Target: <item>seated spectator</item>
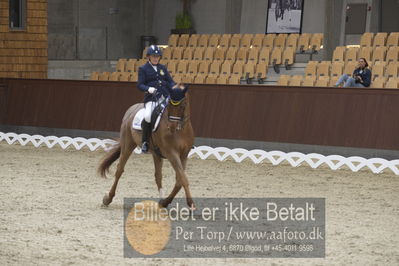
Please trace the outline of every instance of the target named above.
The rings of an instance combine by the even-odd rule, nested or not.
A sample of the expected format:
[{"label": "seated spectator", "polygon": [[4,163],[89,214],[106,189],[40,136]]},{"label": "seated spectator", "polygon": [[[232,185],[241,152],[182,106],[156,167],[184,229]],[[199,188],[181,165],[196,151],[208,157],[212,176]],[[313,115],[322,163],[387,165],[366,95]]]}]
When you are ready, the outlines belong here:
[{"label": "seated spectator", "polygon": [[360,58],[358,62],[358,66],[354,71],[352,77],[348,77],[350,76],[344,73],[339,79],[335,85],[336,87],[340,86],[341,83],[345,83],[343,87],[369,87],[371,83],[371,72],[369,68],[368,70],[368,64],[365,58]]}]

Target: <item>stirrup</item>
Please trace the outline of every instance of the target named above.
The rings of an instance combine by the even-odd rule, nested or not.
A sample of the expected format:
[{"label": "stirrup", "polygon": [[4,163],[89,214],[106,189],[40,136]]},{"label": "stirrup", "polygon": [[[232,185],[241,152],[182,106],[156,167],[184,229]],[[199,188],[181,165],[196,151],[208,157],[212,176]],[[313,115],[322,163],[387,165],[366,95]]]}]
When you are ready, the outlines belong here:
[{"label": "stirrup", "polygon": [[143,153],[147,153],[149,148],[148,145],[149,147],[148,142],[143,142],[142,147],[141,149]]}]

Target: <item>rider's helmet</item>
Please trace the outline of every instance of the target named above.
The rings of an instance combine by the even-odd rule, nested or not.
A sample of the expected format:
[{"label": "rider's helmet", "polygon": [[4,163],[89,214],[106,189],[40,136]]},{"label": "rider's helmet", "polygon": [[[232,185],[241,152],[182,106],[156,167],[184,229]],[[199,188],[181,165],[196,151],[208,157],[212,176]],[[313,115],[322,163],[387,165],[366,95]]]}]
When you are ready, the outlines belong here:
[{"label": "rider's helmet", "polygon": [[159,47],[155,45],[152,45],[148,47],[147,52],[147,56],[153,55],[157,55],[162,56],[162,52],[160,48]]}]

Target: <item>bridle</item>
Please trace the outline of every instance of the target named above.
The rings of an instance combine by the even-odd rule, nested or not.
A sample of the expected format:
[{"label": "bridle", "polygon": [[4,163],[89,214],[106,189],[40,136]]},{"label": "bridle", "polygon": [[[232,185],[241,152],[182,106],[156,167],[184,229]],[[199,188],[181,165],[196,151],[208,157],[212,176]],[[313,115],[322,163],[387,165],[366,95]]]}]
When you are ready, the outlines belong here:
[{"label": "bridle", "polygon": [[[168,121],[171,122],[176,122],[178,123],[177,127],[177,131],[182,130],[185,124],[185,123],[189,118],[189,116],[185,116],[184,113],[185,109],[185,105],[183,108],[183,115],[181,116],[176,116],[168,115]],[[185,97],[184,97],[179,101],[175,101],[171,99],[169,99],[169,103],[173,106],[178,107],[185,99]],[[169,125],[168,128],[170,128]]]}]

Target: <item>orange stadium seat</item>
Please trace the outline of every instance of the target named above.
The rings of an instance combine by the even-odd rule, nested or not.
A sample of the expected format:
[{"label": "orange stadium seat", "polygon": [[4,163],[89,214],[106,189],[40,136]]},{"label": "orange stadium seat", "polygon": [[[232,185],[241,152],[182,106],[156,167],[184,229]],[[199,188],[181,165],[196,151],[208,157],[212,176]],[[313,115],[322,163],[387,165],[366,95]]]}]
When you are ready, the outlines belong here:
[{"label": "orange stadium seat", "polygon": [[330,68],[331,62],[327,62],[323,61],[317,65],[317,77],[319,78],[323,76],[326,77],[326,76],[330,76]]},{"label": "orange stadium seat", "polygon": [[193,83],[200,84],[204,84],[205,82],[205,78],[206,76],[202,74],[198,74],[200,75],[196,75],[194,79]]},{"label": "orange stadium seat", "polygon": [[99,74],[99,79],[97,80],[104,81],[108,81],[109,79],[110,73],[108,72],[103,72]]},{"label": "orange stadium seat", "polygon": [[265,63],[258,63],[257,65],[256,63],[255,74],[255,78],[257,78],[259,84],[263,84],[265,78],[266,79],[267,77],[268,65]]},{"label": "orange stadium seat", "polygon": [[371,62],[371,58],[373,57],[371,57],[373,50],[373,48],[371,47],[361,47],[359,51],[358,58],[365,58],[367,62]]},{"label": "orange stadium seat", "polygon": [[385,69],[385,76],[389,78],[394,77],[398,77],[399,71],[399,63],[397,62],[389,62]]},{"label": "orange stadium seat", "polygon": [[194,50],[193,59],[194,60],[203,60],[204,56],[205,48],[203,47],[198,47]]},{"label": "orange stadium seat", "polygon": [[206,60],[213,61],[214,56],[216,48],[212,47],[209,47],[205,49],[204,55],[203,59]]},{"label": "orange stadium seat", "polygon": [[189,39],[189,35],[187,34],[181,34],[183,35],[179,35],[181,36],[179,37],[177,46],[180,47],[187,47]]},{"label": "orange stadium seat", "polygon": [[313,86],[318,87],[325,87],[329,86],[329,84],[330,78],[327,76],[323,76],[317,79],[316,80],[315,85]]},{"label": "orange stadium seat", "polygon": [[266,34],[263,41],[263,47],[268,47],[269,49],[273,49],[274,45],[275,37],[276,39],[276,34]]},{"label": "orange stadium seat", "polygon": [[253,34],[244,34],[241,39],[241,41],[240,46],[243,47],[249,48],[251,45],[253,37]]},{"label": "orange stadium seat", "polygon": [[287,66],[294,64],[295,54],[295,49],[292,47],[286,47],[283,53],[283,55],[282,60],[286,67],[286,69],[291,69]]},{"label": "orange stadium seat", "polygon": [[269,65],[270,61],[270,49],[266,47],[264,47],[260,50],[259,54],[259,58],[258,62],[263,62]]},{"label": "orange stadium seat", "polygon": [[345,53],[345,62],[353,62],[357,61],[359,48],[355,47],[351,47],[347,49]]},{"label": "orange stadium seat", "polygon": [[290,86],[301,86],[302,82],[303,76],[299,75],[294,75],[290,77],[288,84]]},{"label": "orange stadium seat", "polygon": [[212,34],[209,39],[208,46],[211,47],[216,47],[220,44],[219,43],[221,36],[220,34]]},{"label": "orange stadium seat", "polygon": [[388,34],[385,32],[379,32],[375,35],[373,43],[373,47],[384,46],[386,45],[386,41]]},{"label": "orange stadium seat", "polygon": [[390,88],[395,89],[399,88],[399,79],[396,77],[391,77],[393,78],[389,78],[387,82],[386,81],[384,89],[385,88]]},{"label": "orange stadium seat", "polygon": [[228,80],[228,84],[240,84],[240,77],[236,75],[231,75],[233,76],[230,76]]},{"label": "orange stadium seat", "polygon": [[311,49],[315,52],[315,51],[319,51],[321,49],[323,42],[323,34],[319,33],[320,34],[317,33],[313,34],[310,40],[310,45]]},{"label": "orange stadium seat", "polygon": [[197,74],[198,70],[199,62],[197,61],[190,61],[188,65],[188,68],[187,73],[192,74]]},{"label": "orange stadium seat", "polygon": [[230,61],[226,60],[221,66],[221,72],[220,70],[221,75],[226,75],[230,76],[232,71],[232,63]]},{"label": "orange stadium seat", "polygon": [[272,52],[271,57],[271,61],[273,65],[278,65],[282,63],[282,48],[278,47],[275,47]]},{"label": "orange stadium seat", "polygon": [[229,76],[230,75],[226,75],[222,74],[216,79],[216,84],[227,84]]},{"label": "orange stadium seat", "polygon": [[218,76],[220,74],[221,62],[219,61],[213,61],[210,65],[208,76]]},{"label": "orange stadium seat", "polygon": [[91,80],[99,80],[99,73],[97,72],[91,72],[90,79]]},{"label": "orange stadium seat", "polygon": [[130,81],[130,74],[132,73],[128,72],[121,72],[119,79],[119,81]]},{"label": "orange stadium seat", "polygon": [[384,72],[386,64],[386,62],[382,61],[377,61],[376,64],[373,65],[372,70],[373,79],[377,77],[382,77],[384,76]]},{"label": "orange stadium seat", "polygon": [[175,34],[171,34],[169,37],[168,42],[168,46],[171,47],[177,47],[179,36],[180,35]]},{"label": "orange stadium seat", "polygon": [[241,39],[241,35],[233,35],[230,40],[229,48],[230,47],[234,47],[238,48],[240,45]]},{"label": "orange stadium seat", "polygon": [[188,44],[187,46],[190,47],[196,47],[198,46],[199,34],[193,34],[189,37]]},{"label": "orange stadium seat", "polygon": [[181,60],[183,55],[183,52],[184,48],[182,47],[177,47],[173,49],[172,59],[175,60]]},{"label": "orange stadium seat", "polygon": [[238,51],[238,47],[229,47],[227,51],[225,56],[225,60],[229,60],[230,61],[235,62],[237,53]]},{"label": "orange stadium seat", "polygon": [[177,69],[177,62],[179,61],[174,60],[170,60],[168,63],[167,67],[170,74],[172,75],[176,73]]},{"label": "orange stadium seat", "polygon": [[288,86],[290,77],[289,75],[280,75],[278,80],[277,85],[282,86]]},{"label": "orange stadium seat", "polygon": [[388,50],[386,56],[386,61],[389,62],[397,62],[399,59],[399,46],[390,46]]},{"label": "orange stadium seat", "polygon": [[210,76],[208,75],[205,80],[205,83],[208,84],[216,84],[216,80],[217,76]]},{"label": "orange stadium seat", "polygon": [[236,60],[238,61],[242,61],[242,62],[246,63],[248,56],[248,52],[250,48],[244,47],[240,47],[238,51],[236,56]]},{"label": "orange stadium seat", "polygon": [[399,32],[391,32],[388,37],[387,39],[386,46],[390,47],[393,46],[399,46]]},{"label": "orange stadium seat", "polygon": [[110,72],[109,79],[111,81],[119,81],[119,79],[121,72],[112,72],[111,74]]},{"label": "orange stadium seat", "polygon": [[183,56],[182,59],[185,60],[193,60],[193,58],[194,48],[190,47],[186,47],[188,48],[185,48],[183,52]]},{"label": "orange stadium seat", "polygon": [[274,43],[274,47],[279,47],[283,49],[285,46],[286,40],[288,36],[288,34],[278,34],[276,38]]},{"label": "orange stadium seat", "polygon": [[297,34],[291,33],[287,38],[286,43],[286,47],[290,47],[294,48],[294,51],[298,50],[297,49],[298,44],[299,34]]},{"label": "orange stadium seat", "polygon": [[116,71],[120,72],[124,72],[125,70],[125,65],[127,61],[127,60],[128,59],[122,58],[118,60],[116,67]]},{"label": "orange stadium seat", "polygon": [[209,72],[210,61],[204,61],[206,60],[199,62],[199,66],[198,73],[200,74],[207,75]]},{"label": "orange stadium seat", "polygon": [[239,61],[236,61],[236,62],[233,66],[232,74],[234,75],[238,75],[240,78],[243,77],[243,71],[244,66],[243,62]]},{"label": "orange stadium seat", "polygon": [[302,81],[302,86],[310,87],[314,86],[316,80],[316,76],[305,76]]},{"label": "orange stadium seat", "polygon": [[223,47],[228,48],[230,45],[231,34],[223,34],[220,39],[219,44],[220,47]]},{"label": "orange stadium seat", "polygon": [[244,77],[247,81],[248,84],[250,84],[251,78],[252,80],[255,76],[255,65],[253,63],[249,62],[248,63],[244,65]]},{"label": "orange stadium seat", "polygon": [[387,50],[387,47],[385,47],[377,46],[377,47],[373,49],[373,52],[372,61],[374,65],[376,61],[385,61],[386,54]]},{"label": "orange stadium seat", "polygon": [[255,65],[258,61],[259,55],[259,48],[255,47],[253,47],[249,49],[248,56],[248,61],[251,61],[255,63]]},{"label": "orange stadium seat", "polygon": [[262,47],[264,38],[265,38],[265,34],[255,34],[255,35],[252,41],[252,47],[262,48],[260,47]]},{"label": "orange stadium seat", "polygon": [[226,49],[228,48],[221,47],[220,48],[216,48],[215,51],[214,58],[212,59],[217,60],[223,62],[225,60],[226,54]]},{"label": "orange stadium seat", "polygon": [[378,77],[374,79],[371,83],[370,87],[373,88],[383,88],[385,87],[386,77]]},{"label": "orange stadium seat", "polygon": [[343,61],[336,61],[338,62],[333,62],[331,65],[331,72],[330,76],[331,78],[335,77],[339,77],[338,78],[342,75],[343,71],[344,63]]},{"label": "orange stadium seat", "polygon": [[310,42],[311,34],[307,33],[303,33],[299,36],[298,43],[298,49],[301,53],[308,50],[310,45]]},{"label": "orange stadium seat", "polygon": [[307,65],[306,64],[305,72],[305,76],[316,76],[317,70],[316,72],[318,63],[317,61],[309,61]]},{"label": "orange stadium seat", "polygon": [[198,44],[197,46],[200,47],[207,47],[208,45],[209,40],[210,36],[209,34],[203,34],[199,37]]},{"label": "orange stadium seat", "polygon": [[337,46],[334,51],[333,54],[332,61],[344,61],[344,56],[346,48],[345,46]]},{"label": "orange stadium seat", "polygon": [[176,74],[185,74],[187,73],[188,65],[188,61],[184,60],[180,60],[177,65]]},{"label": "orange stadium seat", "polygon": [[372,45],[374,34],[374,33],[367,32],[365,33],[361,36],[360,42],[360,46],[362,47],[367,46],[367,47],[371,47]]},{"label": "orange stadium seat", "polygon": [[172,56],[173,48],[169,47],[167,47],[163,49],[162,55],[162,59],[169,60],[173,59],[172,58]]}]

